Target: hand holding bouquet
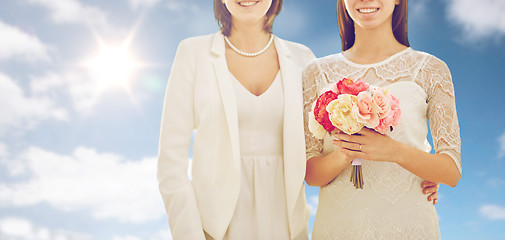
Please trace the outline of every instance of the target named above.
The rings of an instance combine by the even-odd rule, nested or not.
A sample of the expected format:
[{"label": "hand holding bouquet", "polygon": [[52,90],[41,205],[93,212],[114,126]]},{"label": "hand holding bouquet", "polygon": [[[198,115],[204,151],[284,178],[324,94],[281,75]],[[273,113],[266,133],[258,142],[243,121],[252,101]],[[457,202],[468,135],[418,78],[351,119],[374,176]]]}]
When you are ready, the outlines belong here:
[{"label": "hand holding bouquet", "polygon": [[[309,130],[316,138],[321,139],[327,134],[334,133],[337,129],[349,135],[358,133],[363,127],[371,128],[383,135],[399,124],[401,116],[401,111],[399,105],[399,101],[388,89],[369,85],[362,80],[354,82],[352,79],[345,78],[331,85],[329,89],[325,89],[315,102],[311,113],[309,113]],[[363,188],[362,168],[361,170],[362,159],[358,158],[352,161],[353,169],[351,175],[351,180],[356,188]]]}]

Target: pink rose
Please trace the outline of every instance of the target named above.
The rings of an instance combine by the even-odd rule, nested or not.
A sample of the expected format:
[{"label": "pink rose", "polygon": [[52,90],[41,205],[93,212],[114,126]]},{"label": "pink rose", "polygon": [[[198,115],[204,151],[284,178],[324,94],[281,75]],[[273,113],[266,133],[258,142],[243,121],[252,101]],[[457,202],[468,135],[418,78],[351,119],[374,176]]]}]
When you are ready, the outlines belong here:
[{"label": "pink rose", "polygon": [[383,120],[385,119],[381,119],[378,126],[373,129],[382,134],[385,134],[389,129],[390,131],[390,125],[387,125]]},{"label": "pink rose", "polygon": [[401,119],[401,110],[398,108],[393,110],[394,114],[393,115],[392,126],[396,126],[400,123]]},{"label": "pink rose", "polygon": [[369,85],[367,84],[362,80],[360,80],[355,82],[351,79],[345,78],[341,80],[336,84],[338,91],[339,94],[351,94],[357,96],[359,93],[368,89]]},{"label": "pink rose", "polygon": [[390,97],[391,109],[393,110],[400,109],[399,99],[392,94],[388,94]]},{"label": "pink rose", "polygon": [[387,89],[374,88],[374,100],[378,104],[380,111],[380,120],[378,126],[374,128],[378,133],[384,134],[394,126],[396,126],[400,123],[401,117],[401,111],[399,101],[399,99],[387,91]]},{"label": "pink rose", "polygon": [[393,126],[393,123],[395,119],[394,117],[394,113],[392,110],[389,115],[388,115],[384,118],[380,120],[381,124],[383,124],[385,126]]},{"label": "pink rose", "polygon": [[393,119],[391,120],[392,126],[396,126],[400,123],[401,117],[401,111],[400,107],[399,100],[398,98],[391,94],[390,95],[391,103],[391,107],[392,115],[391,113]]},{"label": "pink rose", "polygon": [[399,124],[401,116],[401,110],[399,109],[395,109],[397,110],[392,110],[389,115],[379,121],[379,125],[373,129],[382,134],[385,134],[388,130],[392,130],[393,125],[394,126],[396,126]]},{"label": "pink rose", "polygon": [[371,93],[367,91],[363,91],[358,94],[357,99],[357,105],[358,109],[356,118],[359,122],[364,124],[366,127],[371,128],[375,128],[379,123],[379,118],[378,113],[379,109],[378,107],[373,100]]},{"label": "pink rose", "polygon": [[372,93],[373,95],[373,100],[378,107],[379,108],[378,110],[379,118],[382,119],[386,117],[390,114],[391,108],[391,100],[390,102],[391,97],[387,95],[386,94],[384,90],[380,88],[375,88]]}]

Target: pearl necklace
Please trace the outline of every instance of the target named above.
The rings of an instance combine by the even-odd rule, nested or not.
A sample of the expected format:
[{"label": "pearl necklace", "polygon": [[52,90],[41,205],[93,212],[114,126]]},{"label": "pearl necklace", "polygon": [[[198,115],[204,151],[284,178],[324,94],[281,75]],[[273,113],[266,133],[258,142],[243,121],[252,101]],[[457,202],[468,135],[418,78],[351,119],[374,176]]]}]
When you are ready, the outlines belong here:
[{"label": "pearl necklace", "polygon": [[224,36],[224,38],[228,45],[237,53],[244,56],[249,57],[254,57],[259,55],[266,51],[270,46],[273,41],[273,35],[272,33],[269,41],[267,45],[261,50],[257,52],[253,53],[247,53],[240,50],[233,45],[230,41],[227,36]]}]

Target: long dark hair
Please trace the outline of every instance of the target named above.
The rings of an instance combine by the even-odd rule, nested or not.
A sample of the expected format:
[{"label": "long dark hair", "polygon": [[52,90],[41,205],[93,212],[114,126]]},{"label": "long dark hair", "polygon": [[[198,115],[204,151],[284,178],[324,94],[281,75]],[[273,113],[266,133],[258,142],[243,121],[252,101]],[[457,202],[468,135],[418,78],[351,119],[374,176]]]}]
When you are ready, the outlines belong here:
[{"label": "long dark hair", "polygon": [[[355,39],[355,35],[354,22],[347,12],[344,1],[342,0],[337,0],[337,14],[340,37],[341,37],[342,51],[344,51],[350,48],[354,45]],[[392,27],[393,33],[397,41],[404,45],[408,47],[410,46],[408,39],[407,28],[407,22],[408,4],[407,0],[400,0],[400,4],[395,6],[393,14],[392,23]]]},{"label": "long dark hair", "polygon": [[[232,23],[232,19],[231,14],[226,7],[222,2],[222,0],[214,0],[214,11],[216,20],[217,20],[223,34],[223,35],[228,36],[231,34]],[[280,13],[282,6],[282,0],[273,0],[269,10],[267,11],[266,16],[265,24],[264,28],[265,32],[270,33],[272,32],[273,23],[276,16]]]}]

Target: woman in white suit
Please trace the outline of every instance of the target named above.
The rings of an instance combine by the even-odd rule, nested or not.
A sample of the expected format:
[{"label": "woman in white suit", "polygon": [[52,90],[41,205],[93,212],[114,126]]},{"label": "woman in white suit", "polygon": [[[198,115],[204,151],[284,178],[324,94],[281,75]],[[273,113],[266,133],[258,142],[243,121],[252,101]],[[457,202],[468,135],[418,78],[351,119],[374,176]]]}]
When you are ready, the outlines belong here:
[{"label": "woman in white suit", "polygon": [[[308,47],[276,38],[271,32],[274,19],[281,9],[282,0],[241,1],[237,0],[215,0],[215,15],[221,26],[221,32],[215,34],[186,39],[179,44],[168,82],[164,103],[159,150],[158,173],[159,185],[169,219],[170,228],[174,239],[262,239],[308,239],[307,225],[309,214],[304,194],[305,154],[301,82],[301,71],[314,56]],[[196,130],[193,147],[192,182],[187,178],[188,154],[192,131]]]},{"label": "woman in white suit", "polygon": [[[279,39],[271,33],[273,21],[281,9],[282,0],[214,0],[214,12],[222,30],[215,34],[186,39],[179,44],[168,82],[164,103],[159,147],[158,168],[159,187],[165,206],[173,239],[219,239],[262,240],[307,239],[309,212],[304,194],[305,152],[301,72],[307,63],[315,57],[306,46]],[[196,130],[193,146],[192,180],[187,179],[188,153],[193,130]]]}]

